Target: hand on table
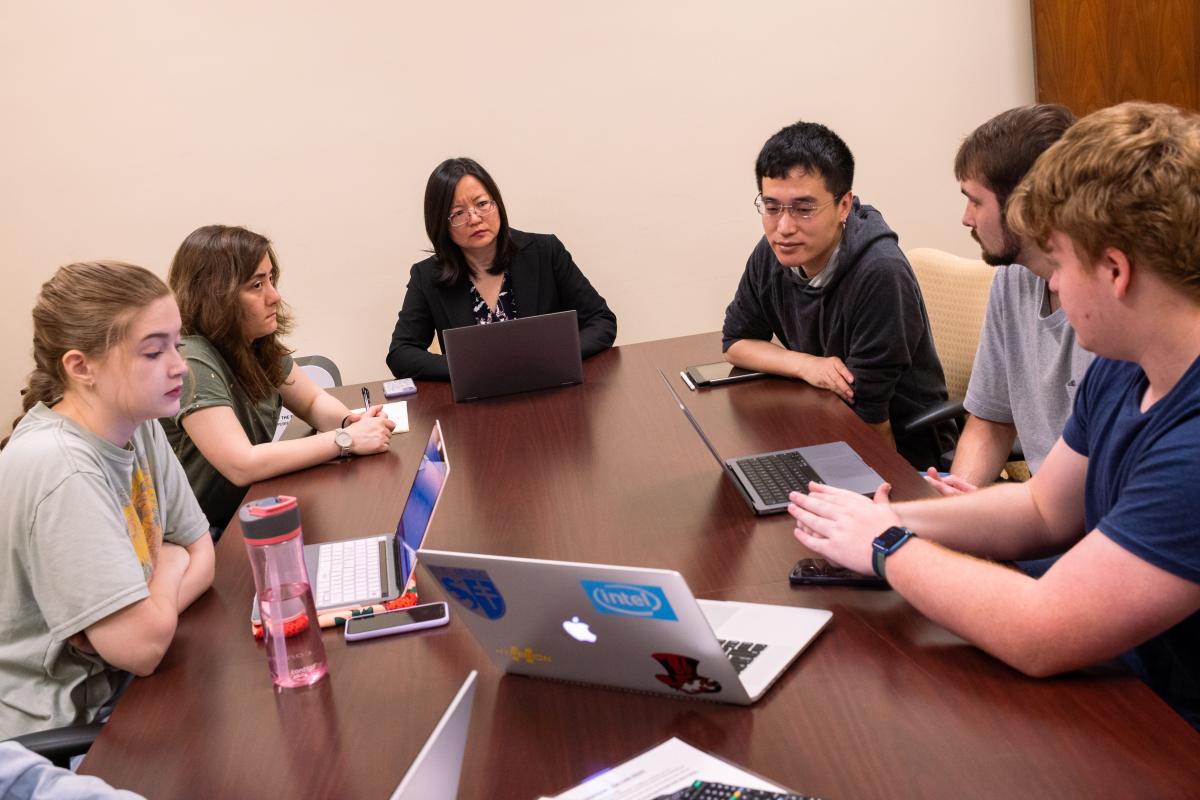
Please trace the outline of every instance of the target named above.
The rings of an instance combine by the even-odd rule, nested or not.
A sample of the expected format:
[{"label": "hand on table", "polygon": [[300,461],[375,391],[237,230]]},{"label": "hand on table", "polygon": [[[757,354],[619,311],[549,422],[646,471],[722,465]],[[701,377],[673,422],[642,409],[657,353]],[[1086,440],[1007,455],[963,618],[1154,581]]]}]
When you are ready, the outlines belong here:
[{"label": "hand on table", "polygon": [[831,391],[848,403],[853,402],[854,396],[853,388],[854,376],[841,359],[835,356],[825,357],[807,356],[799,369],[799,377],[813,386]]},{"label": "hand on table", "polygon": [[380,453],[386,451],[390,445],[391,433],[395,426],[394,422],[385,415],[381,415],[382,406],[372,406],[366,413],[348,424],[345,429],[352,436],[351,452],[357,455],[363,455]]},{"label": "hand on table", "polygon": [[948,497],[977,491],[979,487],[953,474],[948,474],[944,478],[936,468],[930,466],[924,478],[931,486],[943,496]]},{"label": "hand on table", "polygon": [[900,524],[899,518],[891,508],[889,499],[890,485],[885,483],[880,486],[872,500],[850,491],[815,483],[809,483],[809,493],[792,492],[789,497],[788,513],[796,520],[795,538],[815,553],[849,569],[865,574],[872,574],[872,541],[888,528]]}]

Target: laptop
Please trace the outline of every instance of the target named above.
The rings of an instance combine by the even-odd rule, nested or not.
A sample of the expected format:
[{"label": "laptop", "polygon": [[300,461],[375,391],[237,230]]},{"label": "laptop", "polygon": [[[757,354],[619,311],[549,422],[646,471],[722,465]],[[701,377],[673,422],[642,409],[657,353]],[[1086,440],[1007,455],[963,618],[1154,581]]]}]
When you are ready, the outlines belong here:
[{"label": "laptop", "polygon": [[421,549],[418,560],[440,584],[463,621],[495,665],[503,672],[744,705],[755,703],[827,624],[833,614],[827,610],[696,599],[680,574],[675,571],[451,552]]},{"label": "laptop", "polygon": [[443,330],[443,339],[454,400],[459,402],[578,383],[584,381],[576,311],[569,310],[482,325],[473,325]]},{"label": "laptop", "polygon": [[[448,458],[439,421],[435,422],[394,533],[355,539],[309,544],[304,546],[304,557],[317,611],[367,606],[395,599],[404,592],[415,567],[416,552],[423,542],[444,489],[449,470]],[[260,622],[259,602],[256,594],[252,602],[252,623]]]},{"label": "laptop", "polygon": [[777,451],[724,460],[660,368],[659,374],[681,410],[723,470],[727,474],[757,515],[764,515],[785,512],[788,505],[788,492],[795,490],[806,492],[808,483],[813,481],[872,496],[883,480],[847,443],[841,441]]},{"label": "laptop", "polygon": [[456,800],[476,687],[477,672],[472,670],[439,721],[392,795],[390,800]]}]

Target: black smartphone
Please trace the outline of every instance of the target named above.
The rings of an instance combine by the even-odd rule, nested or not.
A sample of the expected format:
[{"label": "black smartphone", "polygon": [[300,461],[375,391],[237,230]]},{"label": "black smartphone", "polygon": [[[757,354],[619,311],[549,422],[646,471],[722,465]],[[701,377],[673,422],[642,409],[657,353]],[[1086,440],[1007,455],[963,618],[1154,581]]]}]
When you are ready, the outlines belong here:
[{"label": "black smartphone", "polygon": [[695,386],[717,385],[751,379],[763,376],[764,373],[742,369],[726,362],[717,362],[713,363],[690,366],[685,369],[689,378]]},{"label": "black smartphone", "polygon": [[868,588],[888,588],[888,583],[875,575],[866,575],[835,565],[824,559],[816,558],[806,558],[798,561],[789,575],[789,580],[792,584],[805,585],[829,585],[852,586]]}]

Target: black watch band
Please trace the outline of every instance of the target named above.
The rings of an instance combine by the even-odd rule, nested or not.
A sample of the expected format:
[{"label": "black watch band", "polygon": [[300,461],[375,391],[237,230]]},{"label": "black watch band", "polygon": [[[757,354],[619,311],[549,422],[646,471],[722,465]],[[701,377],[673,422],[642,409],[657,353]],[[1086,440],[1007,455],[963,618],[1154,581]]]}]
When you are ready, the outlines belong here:
[{"label": "black watch band", "polygon": [[877,576],[886,581],[885,561],[888,556],[892,554],[911,539],[917,535],[906,527],[894,526],[889,528],[874,540],[872,546],[872,567]]}]

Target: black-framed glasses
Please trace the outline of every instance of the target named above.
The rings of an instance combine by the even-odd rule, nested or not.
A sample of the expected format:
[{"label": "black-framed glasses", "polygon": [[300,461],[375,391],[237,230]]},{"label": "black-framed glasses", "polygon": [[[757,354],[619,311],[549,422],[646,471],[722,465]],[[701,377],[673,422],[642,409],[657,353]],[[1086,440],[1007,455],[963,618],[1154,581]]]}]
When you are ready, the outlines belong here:
[{"label": "black-framed glasses", "polygon": [[754,199],[754,204],[759,214],[768,217],[777,217],[786,210],[793,219],[809,220],[818,213],[836,202],[835,200],[819,205],[808,203],[782,204],[773,200],[764,199],[761,193]]},{"label": "black-framed glasses", "polygon": [[495,212],[496,208],[495,200],[487,199],[479,201],[468,207],[455,211],[449,215],[448,219],[451,227],[460,227],[468,223],[471,213],[480,218],[488,216]]}]

